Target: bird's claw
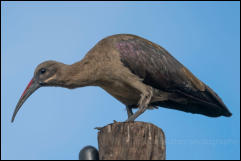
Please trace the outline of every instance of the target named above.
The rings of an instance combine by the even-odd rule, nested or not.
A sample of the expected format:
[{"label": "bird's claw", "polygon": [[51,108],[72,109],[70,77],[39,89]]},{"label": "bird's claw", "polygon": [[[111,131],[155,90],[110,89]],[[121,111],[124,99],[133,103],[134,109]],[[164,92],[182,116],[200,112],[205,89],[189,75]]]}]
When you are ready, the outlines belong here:
[{"label": "bird's claw", "polygon": [[113,120],[113,123],[119,123],[115,120]]},{"label": "bird's claw", "polygon": [[93,129],[100,130],[104,127],[96,127]]}]

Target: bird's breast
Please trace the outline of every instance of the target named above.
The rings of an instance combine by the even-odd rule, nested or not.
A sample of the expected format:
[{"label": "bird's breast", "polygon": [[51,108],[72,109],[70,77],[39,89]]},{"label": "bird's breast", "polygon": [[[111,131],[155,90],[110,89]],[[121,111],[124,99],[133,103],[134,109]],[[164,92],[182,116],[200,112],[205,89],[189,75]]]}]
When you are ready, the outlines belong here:
[{"label": "bird's breast", "polygon": [[111,95],[121,102],[126,105],[132,105],[137,104],[139,99],[140,99],[140,92],[139,92],[133,88],[129,86],[123,82],[116,80],[117,81],[112,81],[105,84],[100,85],[100,87],[104,89],[106,91]]}]

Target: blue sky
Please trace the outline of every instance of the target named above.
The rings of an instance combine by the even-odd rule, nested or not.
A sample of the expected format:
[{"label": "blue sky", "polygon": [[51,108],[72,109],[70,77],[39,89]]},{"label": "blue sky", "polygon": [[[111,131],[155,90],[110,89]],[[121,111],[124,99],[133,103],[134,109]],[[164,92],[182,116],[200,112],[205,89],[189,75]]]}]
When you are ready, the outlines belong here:
[{"label": "blue sky", "polygon": [[211,118],[200,115],[195,115],[163,108],[146,112],[136,120],[150,122],[163,129],[166,135],[167,159],[240,159],[240,2],[1,2],[1,107],[1,153],[2,159],[77,159],[80,149],[87,145],[97,146],[97,132],[94,127],[107,125],[115,120],[123,121],[127,118],[124,106],[99,87],[88,87],[71,90],[60,88],[50,87],[40,88],[27,100],[18,114],[13,124],[10,123],[11,117],[18,100],[26,86],[32,77],[35,67],[40,63],[47,60],[54,60],[69,64],[79,61],[98,41],[107,36],[122,33],[137,34],[162,46],[189,69],[199,78],[218,93],[233,114],[231,118],[222,117],[216,118]]}]

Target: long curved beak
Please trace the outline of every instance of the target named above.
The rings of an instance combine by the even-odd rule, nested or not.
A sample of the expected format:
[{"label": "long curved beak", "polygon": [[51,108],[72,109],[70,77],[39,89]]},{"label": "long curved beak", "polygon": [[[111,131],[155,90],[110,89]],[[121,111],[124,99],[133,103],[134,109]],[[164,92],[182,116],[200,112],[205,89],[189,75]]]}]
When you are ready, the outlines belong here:
[{"label": "long curved beak", "polygon": [[14,111],[11,122],[13,122],[17,113],[23,104],[32,93],[37,90],[40,86],[40,84],[34,80],[34,77],[29,83],[25,90],[24,91],[17,104]]}]

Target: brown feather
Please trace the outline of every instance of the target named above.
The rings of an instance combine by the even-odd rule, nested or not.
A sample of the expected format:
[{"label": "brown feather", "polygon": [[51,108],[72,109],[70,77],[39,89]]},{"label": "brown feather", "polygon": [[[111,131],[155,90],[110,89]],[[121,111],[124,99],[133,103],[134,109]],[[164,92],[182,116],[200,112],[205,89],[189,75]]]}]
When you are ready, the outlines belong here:
[{"label": "brown feather", "polygon": [[175,95],[173,99],[170,94],[170,100],[166,101],[158,102],[153,102],[152,105],[156,105],[163,106],[180,110],[188,112],[196,113],[200,113],[209,116],[214,117],[223,115],[226,116],[231,116],[231,114],[218,95],[214,93],[211,89],[196,77],[184,66],[179,62],[172,56],[163,48],[156,44],[142,38],[135,36],[128,35],[118,36],[116,43],[117,49],[119,50],[122,63],[133,73],[142,79],[144,83],[162,91],[166,91]]}]

